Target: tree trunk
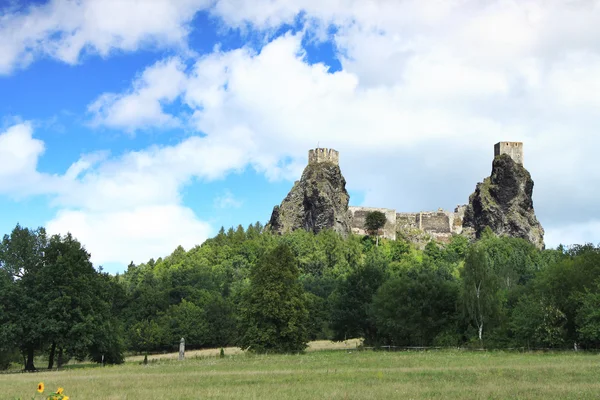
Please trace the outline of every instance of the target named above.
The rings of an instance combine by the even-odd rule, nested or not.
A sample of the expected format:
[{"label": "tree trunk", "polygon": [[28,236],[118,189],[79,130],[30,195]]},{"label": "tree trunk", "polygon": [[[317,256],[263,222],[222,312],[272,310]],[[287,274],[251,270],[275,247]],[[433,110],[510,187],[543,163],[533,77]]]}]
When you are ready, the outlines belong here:
[{"label": "tree trunk", "polygon": [[55,354],[56,348],[56,343],[54,342],[52,342],[52,344],[49,357],[48,365],[48,369],[51,370],[53,367]]},{"label": "tree trunk", "polygon": [[28,371],[35,371],[34,360],[34,347],[30,345],[27,349],[27,357],[25,366],[25,370]]},{"label": "tree trunk", "polygon": [[62,367],[63,363],[63,349],[61,346],[59,349],[57,364],[57,368],[60,369]]},{"label": "tree trunk", "polygon": [[481,344],[482,340],[482,336],[483,324],[482,322],[481,324],[479,324],[478,330],[478,334],[480,342]]}]

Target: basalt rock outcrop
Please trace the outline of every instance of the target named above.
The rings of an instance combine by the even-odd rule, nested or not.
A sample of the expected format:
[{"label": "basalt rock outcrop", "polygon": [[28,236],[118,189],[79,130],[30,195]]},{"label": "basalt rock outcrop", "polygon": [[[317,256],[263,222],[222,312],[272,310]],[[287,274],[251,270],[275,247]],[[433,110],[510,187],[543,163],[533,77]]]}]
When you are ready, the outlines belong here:
[{"label": "basalt rock outcrop", "polygon": [[324,229],[332,229],[343,235],[347,235],[350,231],[348,207],[349,197],[345,187],[346,183],[338,164],[338,152],[334,150],[318,148],[309,152],[309,162],[302,175],[300,180],[295,182],[294,186],[280,205],[274,207],[268,226],[273,232],[286,233],[299,229],[303,229],[316,233]]},{"label": "basalt rock outcrop", "polygon": [[544,249],[544,231],[535,214],[532,198],[534,183],[529,172],[522,166],[522,155],[517,147],[517,155],[507,153],[504,149],[497,150],[493,163],[491,176],[477,184],[475,192],[471,195],[464,214],[463,227],[467,233],[470,229],[478,239],[487,226],[496,234],[526,239],[540,249]]}]

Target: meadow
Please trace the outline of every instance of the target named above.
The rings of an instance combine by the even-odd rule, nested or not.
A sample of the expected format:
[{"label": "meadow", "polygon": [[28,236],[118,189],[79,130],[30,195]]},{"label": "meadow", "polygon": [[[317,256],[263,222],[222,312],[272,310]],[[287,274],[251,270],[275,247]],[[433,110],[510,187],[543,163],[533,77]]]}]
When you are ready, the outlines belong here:
[{"label": "meadow", "polygon": [[417,352],[358,351],[354,349],[311,351],[298,355],[253,355],[237,352],[228,354],[231,349],[227,349],[225,358],[218,358],[217,353],[200,353],[180,361],[169,357],[153,359],[145,366],[136,359],[130,359],[123,365],[101,367],[86,365],[55,372],[0,374],[0,394],[1,399],[30,398],[40,380],[52,391],[60,385],[73,400],[86,399],[235,399],[466,399],[591,399],[600,397],[600,355],[587,353],[548,353],[474,352],[448,350]]}]

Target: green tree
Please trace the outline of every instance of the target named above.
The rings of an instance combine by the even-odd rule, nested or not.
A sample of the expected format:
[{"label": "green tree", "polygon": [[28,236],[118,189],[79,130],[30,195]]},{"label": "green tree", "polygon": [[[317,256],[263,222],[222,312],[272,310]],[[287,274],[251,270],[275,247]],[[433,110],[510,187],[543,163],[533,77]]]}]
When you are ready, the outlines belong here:
[{"label": "green tree", "polygon": [[178,342],[182,336],[185,338],[186,344],[189,348],[200,348],[206,345],[209,340],[209,325],[206,319],[205,313],[203,308],[195,304],[184,299],[181,303],[170,307],[164,318],[170,325],[170,342],[174,344]]},{"label": "green tree", "polygon": [[257,352],[298,352],[305,349],[308,339],[307,332],[308,312],[303,289],[298,279],[299,271],[293,254],[288,245],[281,244],[264,255],[256,266],[252,268],[250,276],[250,284],[241,307],[241,318],[242,332],[240,342],[240,347]]},{"label": "green tree", "polygon": [[43,342],[48,324],[45,306],[40,295],[45,288],[40,278],[40,271],[44,265],[44,251],[47,245],[46,233],[44,229],[31,230],[17,225],[9,235],[5,235],[0,246],[0,267],[10,278],[14,282],[13,293],[8,303],[9,319],[13,325],[12,333],[17,342],[16,344],[24,356],[25,370],[31,371],[35,370],[34,359],[35,352]]},{"label": "green tree", "polygon": [[377,341],[377,329],[370,310],[375,293],[388,277],[387,266],[387,261],[384,255],[377,250],[368,254],[365,263],[360,265],[344,279],[340,282],[332,296],[332,310],[331,323],[335,340],[344,340],[348,338],[356,338],[363,337],[367,343]]},{"label": "green tree", "polygon": [[587,344],[597,348],[600,343],[600,285],[597,284],[592,290],[588,289],[582,294],[579,296],[580,304],[581,304],[577,312],[576,320],[578,328],[579,338],[582,341]]},{"label": "green tree", "polygon": [[385,283],[381,286],[374,298],[372,310],[377,327],[378,342],[399,345],[428,346],[432,345],[435,337],[454,323],[459,287],[455,279],[450,275],[428,269],[421,271],[412,271]]},{"label": "green tree", "polygon": [[462,276],[463,280],[463,302],[468,318],[474,325],[477,330],[478,339],[482,344],[484,328],[492,318],[497,308],[497,296],[496,296],[498,285],[497,278],[491,269],[484,248],[479,244],[475,244],[468,252]]},{"label": "green tree", "polygon": [[596,277],[600,276],[600,248],[592,245],[576,245],[565,252],[564,256],[557,257],[556,261],[538,273],[534,282],[534,286],[539,295],[552,300],[557,309],[564,313],[566,319],[564,340],[571,343],[582,341],[594,346],[593,336],[587,328],[583,329],[583,324],[591,327],[595,318],[592,312],[594,295],[600,290],[597,285]]},{"label": "green tree", "polygon": [[532,293],[521,297],[512,313],[511,326],[515,341],[519,345],[529,347],[558,347],[564,343],[564,339],[566,318],[565,314],[556,307],[552,302],[545,298],[541,298]]},{"label": "green tree", "polygon": [[[35,370],[33,361],[35,352],[44,349],[49,349],[49,362],[48,367],[52,369],[57,349],[59,356],[59,365],[64,352],[81,359],[89,355],[92,347],[98,346],[97,340],[109,338],[102,336],[101,332],[114,338],[116,329],[101,329],[106,325],[114,322],[111,298],[107,293],[107,277],[96,271],[90,260],[90,256],[80,243],[69,234],[63,237],[56,235],[48,239],[43,228],[31,230],[17,226],[10,235],[5,236],[0,249],[0,267],[13,281],[13,294],[9,300],[11,330],[16,343],[24,355],[26,370]],[[123,349],[108,349],[103,347],[104,351],[110,350],[117,354]]]},{"label": "green tree", "polygon": [[379,211],[373,211],[366,214],[365,220],[365,230],[371,235],[375,235],[377,240],[376,244],[378,247],[379,231],[385,226],[387,219],[384,213]]},{"label": "green tree", "polygon": [[147,319],[148,320],[139,321],[129,327],[130,332],[129,334],[130,346],[132,350],[139,352],[148,352],[162,348],[169,340],[167,328],[156,321]]},{"label": "green tree", "polygon": [[90,255],[80,243],[69,234],[63,237],[56,235],[51,237],[44,252],[44,267],[39,270],[39,277],[45,288],[38,294],[45,305],[46,321],[44,332],[44,339],[50,346],[48,369],[52,369],[57,348],[60,352],[64,351],[81,359],[87,356],[105,323],[111,323],[113,319],[112,314],[111,292],[108,279],[95,270],[90,260]]},{"label": "green tree", "polygon": [[219,294],[213,294],[209,302],[204,305],[204,315],[208,324],[209,330],[207,340],[208,345],[214,347],[222,347],[234,344],[234,342],[237,332],[234,311],[234,306],[229,298],[225,298]]},{"label": "green tree", "polygon": [[16,327],[12,317],[16,310],[11,309],[14,293],[15,283],[6,269],[0,268],[0,370],[7,369],[16,353]]}]

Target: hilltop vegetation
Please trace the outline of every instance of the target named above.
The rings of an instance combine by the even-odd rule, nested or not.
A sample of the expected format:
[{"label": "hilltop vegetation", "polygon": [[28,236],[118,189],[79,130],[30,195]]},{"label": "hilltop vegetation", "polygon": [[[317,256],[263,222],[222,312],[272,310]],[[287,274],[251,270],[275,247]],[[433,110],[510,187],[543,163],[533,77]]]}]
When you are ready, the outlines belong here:
[{"label": "hilltop vegetation", "polygon": [[61,363],[72,357],[119,363],[125,351],[143,353],[175,350],[182,336],[188,349],[238,345],[259,352],[294,352],[302,350],[308,340],[362,337],[367,345],[424,346],[526,347],[595,348],[600,340],[600,287],[596,277],[600,276],[600,248],[590,245],[541,251],[524,239],[495,236],[489,229],[477,242],[471,243],[457,235],[446,245],[430,242],[422,251],[405,242],[379,239],[351,235],[345,238],[328,229],[315,234],[300,230],[284,235],[270,234],[259,224],[227,230],[186,252],[181,246],[168,256],[137,265],[131,264],[122,275],[113,276],[92,269],[87,251],[71,236],[46,238],[44,229],[32,230],[18,227],[3,240],[0,250],[0,354],[5,366],[10,361],[25,362],[24,367],[33,368],[33,355],[60,356]]}]

